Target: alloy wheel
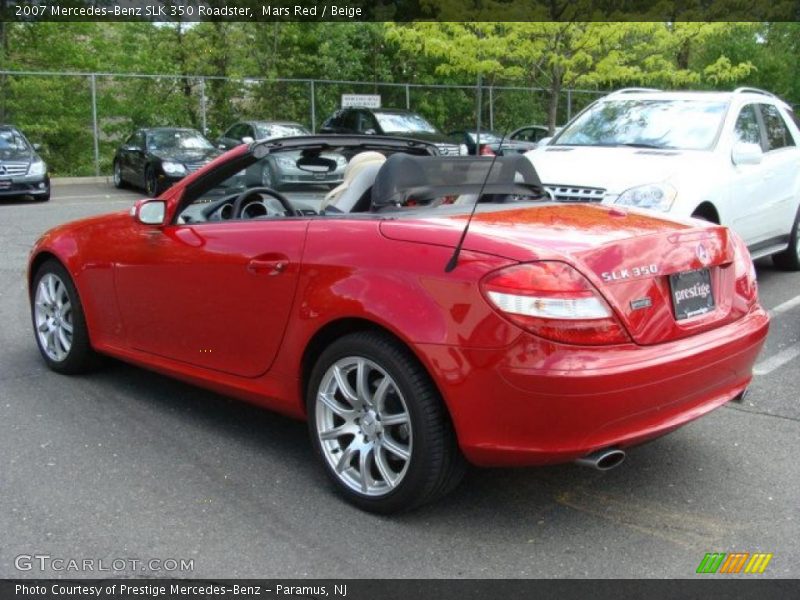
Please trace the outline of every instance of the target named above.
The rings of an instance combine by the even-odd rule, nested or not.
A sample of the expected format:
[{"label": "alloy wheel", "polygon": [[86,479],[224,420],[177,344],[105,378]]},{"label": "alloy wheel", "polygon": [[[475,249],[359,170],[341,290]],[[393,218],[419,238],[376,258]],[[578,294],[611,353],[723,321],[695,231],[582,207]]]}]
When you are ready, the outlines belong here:
[{"label": "alloy wheel", "polygon": [[68,357],[73,341],[73,320],[72,305],[67,288],[62,280],[56,274],[48,273],[41,278],[36,290],[34,312],[35,325],[36,331],[41,347],[50,359],[56,362],[64,361]]},{"label": "alloy wheel", "polygon": [[316,396],[316,431],[323,455],[337,478],[350,489],[370,497],[383,496],[391,492],[401,483],[407,472],[411,461],[413,440],[411,420],[405,400],[395,380],[375,362],[361,356],[348,356],[333,363],[323,375]]}]

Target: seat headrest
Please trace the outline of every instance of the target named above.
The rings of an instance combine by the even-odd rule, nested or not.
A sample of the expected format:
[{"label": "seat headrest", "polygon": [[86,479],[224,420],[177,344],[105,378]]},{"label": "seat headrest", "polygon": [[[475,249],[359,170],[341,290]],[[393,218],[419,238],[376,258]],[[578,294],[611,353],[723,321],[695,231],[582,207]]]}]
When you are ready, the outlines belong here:
[{"label": "seat headrest", "polygon": [[323,209],[329,206],[338,206],[338,198],[342,196],[351,185],[353,181],[367,166],[374,165],[380,166],[387,159],[384,155],[378,152],[372,151],[365,151],[353,156],[345,168],[342,183],[328,193],[322,203],[321,208]]}]

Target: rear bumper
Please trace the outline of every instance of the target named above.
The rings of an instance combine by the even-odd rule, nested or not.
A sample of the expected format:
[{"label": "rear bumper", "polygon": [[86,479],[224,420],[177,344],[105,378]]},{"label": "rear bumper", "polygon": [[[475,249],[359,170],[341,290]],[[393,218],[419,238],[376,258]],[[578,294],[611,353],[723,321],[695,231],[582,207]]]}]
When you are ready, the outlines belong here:
[{"label": "rear bumper", "polygon": [[471,462],[481,465],[538,465],[570,461],[602,448],[631,446],[668,433],[742,394],[752,378],[752,368],[767,335],[769,318],[759,306],[742,319],[721,328],[678,341],[652,346],[578,347],[549,343],[526,333],[508,348],[471,350],[453,346],[421,345],[418,349],[439,384],[451,414],[463,452]]}]

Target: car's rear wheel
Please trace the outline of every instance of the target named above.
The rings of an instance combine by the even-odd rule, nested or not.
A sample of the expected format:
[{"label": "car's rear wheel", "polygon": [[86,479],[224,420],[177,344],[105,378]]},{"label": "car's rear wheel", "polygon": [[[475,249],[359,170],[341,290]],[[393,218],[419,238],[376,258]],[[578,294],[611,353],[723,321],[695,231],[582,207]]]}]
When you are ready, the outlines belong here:
[{"label": "car's rear wheel", "polygon": [[42,355],[49,368],[60,373],[73,374],[87,371],[99,365],[101,360],[91,347],[83,309],[75,287],[66,269],[55,260],[48,260],[41,265],[34,278],[31,298],[33,323],[37,344]]},{"label": "car's rear wheel", "polygon": [[325,470],[339,492],[350,502],[372,512],[389,513],[407,510],[436,499],[455,487],[463,475],[465,468],[448,415],[437,390],[427,373],[407,348],[389,336],[378,332],[359,332],[340,338],[323,352],[311,373],[307,395],[308,420],[311,437]]},{"label": "car's rear wheel", "polygon": [[115,160],[113,164],[113,183],[116,189],[122,189],[126,187],[121,172],[121,166],[119,161]]},{"label": "car's rear wheel", "polygon": [[779,269],[790,271],[796,271],[800,270],[800,207],[793,223],[793,229],[790,235],[789,245],[786,250],[778,254],[773,255],[773,262]]}]

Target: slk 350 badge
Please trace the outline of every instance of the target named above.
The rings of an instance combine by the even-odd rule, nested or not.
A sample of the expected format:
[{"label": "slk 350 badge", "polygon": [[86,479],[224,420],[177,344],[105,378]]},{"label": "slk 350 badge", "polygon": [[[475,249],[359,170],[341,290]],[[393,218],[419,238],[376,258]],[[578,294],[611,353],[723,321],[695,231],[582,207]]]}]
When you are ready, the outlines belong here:
[{"label": "slk 350 badge", "polygon": [[658,266],[655,264],[649,264],[651,265],[646,265],[600,273],[602,278],[606,282],[611,282],[635,278],[651,276],[658,274],[659,270]]}]

